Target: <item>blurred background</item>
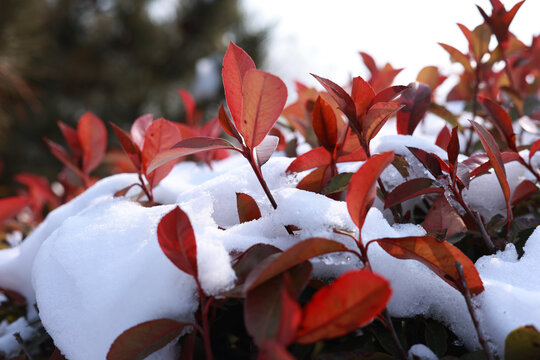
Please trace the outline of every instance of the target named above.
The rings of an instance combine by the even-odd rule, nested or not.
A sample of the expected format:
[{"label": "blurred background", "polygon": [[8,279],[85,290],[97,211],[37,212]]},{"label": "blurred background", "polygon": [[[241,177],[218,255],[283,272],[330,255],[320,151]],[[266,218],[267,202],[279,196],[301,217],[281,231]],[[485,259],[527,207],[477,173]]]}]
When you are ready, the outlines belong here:
[{"label": "blurred background", "polygon": [[[451,2],[427,0],[382,0],[378,1],[342,0],[331,2],[323,0],[52,0],[0,0],[0,161],[0,185],[8,183],[14,174],[25,171],[46,175],[52,180],[62,165],[47,150],[41,138],[46,137],[64,143],[55,122],[60,120],[74,126],[85,111],[90,110],[106,122],[113,122],[126,129],[139,115],[150,112],[171,120],[182,121],[184,109],[177,93],[179,86],[188,89],[196,98],[198,107],[212,114],[222,100],[223,93],[220,78],[221,61],[229,41],[234,41],[253,57],[258,66],[283,78],[290,88],[290,99],[294,99],[294,79],[315,86],[309,72],[329,78],[339,83],[345,83],[353,76],[368,74],[357,51],[364,51],[372,55],[380,66],[388,62],[395,68],[405,68],[396,79],[397,84],[406,84],[414,80],[418,71],[426,65],[437,65],[447,76],[459,70],[459,65],[451,64],[447,54],[436,42],[443,42],[466,51],[466,40],[456,25],[457,21],[473,29],[482,19],[474,4],[490,9],[489,0],[455,0]],[[540,0],[528,0],[519,11],[510,29],[526,44],[530,44],[533,35],[538,35],[537,17],[540,12]],[[518,1],[502,1],[508,9]]]}]

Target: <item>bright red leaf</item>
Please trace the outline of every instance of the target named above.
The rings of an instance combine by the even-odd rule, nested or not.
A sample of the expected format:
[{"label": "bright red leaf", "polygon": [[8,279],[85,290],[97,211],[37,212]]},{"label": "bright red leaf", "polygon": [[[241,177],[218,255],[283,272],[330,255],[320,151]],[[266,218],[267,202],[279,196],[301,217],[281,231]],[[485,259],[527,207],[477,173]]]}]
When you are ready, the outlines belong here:
[{"label": "bright red leaf", "polygon": [[86,112],[80,119],[77,128],[77,134],[83,153],[82,169],[85,174],[89,174],[93,170],[100,164],[106,152],[107,140],[107,134],[106,127],[100,119],[91,112]]},{"label": "bright red leaf", "polygon": [[309,151],[297,157],[289,166],[286,170],[286,173],[300,172],[325,165],[330,164],[331,160],[331,155],[324,147],[320,146]]},{"label": "bright red leaf", "polygon": [[197,247],[194,232],[188,217],[186,213],[177,206],[162,218],[158,225],[157,232],[158,241],[163,252],[179,269],[192,276],[197,280],[198,276],[197,255]]},{"label": "bright red leaf", "polygon": [[426,113],[429,108],[431,101],[431,91],[428,85],[416,82],[410,85],[410,87],[402,93],[399,103],[405,106],[399,110],[397,114],[397,128],[398,134],[407,135],[412,135],[415,129]]},{"label": "bright red leaf", "polygon": [[331,105],[326,102],[320,95],[315,102],[312,113],[312,119],[313,129],[316,135],[320,145],[322,145],[328,152],[332,153],[338,141],[338,133],[337,122],[334,110]]},{"label": "bright red leaf", "polygon": [[386,152],[375,155],[368,159],[352,177],[349,183],[346,197],[347,207],[352,220],[361,231],[366,216],[374,201],[376,196],[377,181],[380,175],[383,171],[394,159],[394,152]]},{"label": "bright red leaf", "polygon": [[443,193],[445,188],[439,187],[432,187],[434,180],[427,178],[416,178],[405,182],[395,187],[388,195],[385,200],[384,208],[388,208],[397,205],[405,201],[424,194]]},{"label": "bright red leaf", "polygon": [[317,76],[318,75],[311,74],[324,87],[336,102],[339,108],[347,117],[353,126],[357,123],[355,103],[349,94],[345,90],[335,83],[328,79]]},{"label": "bright red leaf", "polygon": [[26,207],[29,203],[29,199],[27,197],[17,196],[9,197],[0,199],[0,223],[15,216]]},{"label": "bright red leaf", "polygon": [[386,307],[391,295],[391,289],[388,281],[380,276],[368,270],[352,270],[342,275],[329,285],[316,292],[304,308],[302,321],[297,335],[296,342],[301,343],[311,343],[321,340],[339,337],[357,329],[369,323]]},{"label": "bright red leaf", "polygon": [[441,130],[438,135],[436,139],[435,144],[440,147],[444,150],[447,150],[447,147],[450,140],[451,134],[447,126],[445,124]]},{"label": "bright red leaf", "polygon": [[260,219],[261,215],[258,205],[252,197],[246,194],[242,193],[236,193],[237,205],[238,214],[240,223],[248,222],[253,220]]},{"label": "bright red leaf", "polygon": [[115,124],[111,123],[112,128],[116,135],[119,141],[122,148],[127,155],[130,160],[137,170],[137,171],[141,171],[141,152],[139,148],[133,141],[127,132],[126,132],[117,126]]}]

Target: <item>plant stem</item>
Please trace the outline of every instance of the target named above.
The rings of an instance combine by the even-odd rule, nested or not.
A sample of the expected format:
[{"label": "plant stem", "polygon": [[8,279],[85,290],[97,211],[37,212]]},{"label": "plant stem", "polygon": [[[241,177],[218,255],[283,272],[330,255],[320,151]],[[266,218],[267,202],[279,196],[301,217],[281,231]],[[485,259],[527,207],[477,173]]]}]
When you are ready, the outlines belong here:
[{"label": "plant stem", "polygon": [[31,355],[19,333],[17,332],[18,333],[14,333],[13,335],[18,343],[22,349],[28,360],[33,360],[33,358]]},{"label": "plant stem", "polygon": [[383,315],[386,321],[386,326],[390,333],[395,346],[398,353],[397,355],[400,359],[405,360],[407,360],[407,354],[403,348],[401,344],[398,336],[393,325],[393,323],[386,307],[383,311]]},{"label": "plant stem", "polygon": [[518,161],[530,171],[535,177],[538,182],[540,182],[540,174],[532,168],[532,166],[520,156]]},{"label": "plant stem", "polygon": [[208,360],[213,360],[213,355],[212,351],[210,333],[210,329],[208,321],[208,314],[211,303],[213,300],[213,298],[208,299],[204,293],[198,280],[199,279],[195,279],[197,284],[198,293],[200,301],[200,305],[202,322],[202,332],[200,328],[199,329],[203,338],[205,348],[206,358]]},{"label": "plant stem", "polygon": [[138,178],[139,176],[139,180],[141,183],[141,187],[148,199],[148,201],[153,202],[153,197],[152,192],[148,190],[146,185],[143,179],[142,174],[139,173]]},{"label": "plant stem", "polygon": [[[262,172],[260,168],[257,164],[252,152],[248,156],[244,155],[248,160],[259,182],[271,204],[274,209],[277,209],[277,203],[274,198],[270,191],[264,178],[263,177]],[[293,231],[288,225],[284,225],[285,228],[289,235],[294,235]]]},{"label": "plant stem", "polygon": [[[482,64],[477,64],[475,68],[475,83],[473,93],[473,102],[472,117],[473,121],[475,120],[478,108],[478,98],[477,100],[480,81],[480,65]],[[471,126],[469,136],[467,140],[465,150],[465,154],[469,156],[472,150],[473,149],[470,149],[472,145],[472,140],[474,135],[474,131],[472,127]]]},{"label": "plant stem", "polygon": [[483,351],[486,356],[487,360],[494,360],[494,357],[489,347],[489,345],[482,335],[479,322],[477,318],[476,318],[474,306],[472,303],[471,296],[469,289],[467,285],[462,266],[457,260],[456,262],[456,268],[458,272],[461,289],[462,294],[465,298],[468,310],[471,316],[472,321],[476,331],[478,339],[482,347]]}]

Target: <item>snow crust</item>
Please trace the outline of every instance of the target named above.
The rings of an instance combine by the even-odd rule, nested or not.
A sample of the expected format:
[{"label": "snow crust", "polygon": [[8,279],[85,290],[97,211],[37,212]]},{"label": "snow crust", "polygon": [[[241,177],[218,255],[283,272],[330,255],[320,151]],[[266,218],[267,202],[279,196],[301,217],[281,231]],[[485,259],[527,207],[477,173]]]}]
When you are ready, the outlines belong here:
[{"label": "snow crust", "polygon": [[[176,268],[160,250],[157,240],[156,229],[161,217],[178,204],[188,215],[196,234],[200,280],[205,293],[216,295],[232,287],[235,281],[229,253],[244,250],[256,243],[267,243],[285,249],[304,239],[315,236],[325,237],[339,241],[351,248],[355,246],[350,238],[334,233],[333,229],[357,231],[348,214],[345,202],[332,200],[324,196],[295,189],[297,182],[309,172],[287,176],[284,171],[293,159],[273,156],[263,167],[263,174],[278,203],[277,211],[272,208],[245,159],[237,156],[213,164],[213,171],[206,166],[188,162],[179,163],[155,190],[156,201],[164,205],[147,208],[125,198],[113,198],[112,194],[137,180],[133,174],[116,175],[102,180],[75,199],[52,212],[42,224],[18,246],[0,252],[0,286],[20,292],[33,304],[36,300],[41,321],[59,349],[70,359],[104,358],[112,342],[125,329],[142,322],[163,317],[191,321],[198,304],[194,280]],[[486,290],[474,299],[484,332],[495,350],[502,355],[506,335],[516,327],[533,324],[540,329],[540,277],[540,232],[538,228],[526,243],[524,255],[520,260],[511,244],[505,251],[478,259],[477,266]],[[480,348],[463,296],[418,262],[393,258],[374,243],[368,248],[372,269],[389,280],[394,293],[388,308],[392,316],[407,317],[421,315],[444,322],[471,350]],[[412,224],[390,225],[382,212],[375,207],[369,211],[362,233],[363,242],[382,237],[420,236],[426,233],[421,226]],[[477,205],[482,214],[504,210],[495,194],[500,190],[495,175],[487,174],[473,181],[467,200]],[[417,170],[411,177],[427,176],[405,147],[413,146],[437,153],[444,160],[445,152],[420,138],[393,136],[380,141],[376,152],[393,150],[405,156]],[[329,279],[360,265],[356,259],[337,254],[313,260],[315,277]],[[262,219],[239,224],[236,206],[236,191],[250,194],[260,206]],[[391,187],[405,181],[392,166],[383,173],[383,181]],[[526,174],[518,165],[510,163],[507,168],[513,189]],[[161,351],[155,358],[172,359],[177,349],[170,347]],[[430,358],[421,346],[415,345],[408,354]],[[294,225],[301,229],[296,236],[288,236],[283,225]],[[361,163],[341,164],[346,171],[355,171]],[[10,351],[4,344],[0,333],[0,353]],[[482,188],[491,190],[488,200]]]}]

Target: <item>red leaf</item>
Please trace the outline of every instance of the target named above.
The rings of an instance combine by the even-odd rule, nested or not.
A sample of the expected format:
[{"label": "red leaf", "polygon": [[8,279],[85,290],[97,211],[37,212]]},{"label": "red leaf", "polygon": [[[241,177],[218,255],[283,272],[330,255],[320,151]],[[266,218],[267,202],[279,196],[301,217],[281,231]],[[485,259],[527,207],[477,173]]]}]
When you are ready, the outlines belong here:
[{"label": "red leaf", "polygon": [[433,237],[427,235],[422,237],[385,238],[375,240],[386,252],[395,257],[401,259],[413,259],[419,261],[425,265],[443,280],[453,287],[460,291],[461,286],[458,280],[459,276],[455,262],[457,261],[462,264],[466,281],[470,290],[473,295],[477,295],[484,290],[482,282],[477,270],[471,260],[457,248],[447,241],[439,242]]},{"label": "red leaf", "polygon": [[167,176],[176,163],[175,158],[153,170],[149,170],[149,166],[156,157],[159,154],[170,149],[170,148],[181,140],[181,135],[176,126],[171,122],[161,118],[151,123],[151,124],[147,129],[145,134],[144,145],[141,155],[142,159],[142,168],[149,183],[150,188],[152,188],[158,184],[161,180]]},{"label": "red leaf", "polygon": [[59,129],[60,129],[65,140],[75,159],[79,160],[83,154],[81,145],[76,130],[64,123],[60,121],[57,122]]},{"label": "red leaf", "polygon": [[445,49],[449,54],[452,62],[457,62],[461,64],[464,68],[466,72],[471,73],[473,73],[473,70],[469,60],[468,57],[457,49],[449,45],[443,43],[439,43],[439,45]]},{"label": "red leaf", "polygon": [[359,52],[360,56],[361,56],[364,63],[372,75],[373,75],[377,74],[379,70],[374,59],[368,54],[364,52]]},{"label": "red leaf", "polygon": [[253,220],[260,219],[261,215],[258,205],[252,197],[246,194],[242,193],[236,193],[237,207],[239,218],[240,223],[248,222]]},{"label": "red leaf", "polygon": [[416,127],[426,114],[431,102],[431,91],[428,85],[416,82],[411,84],[409,88],[402,93],[399,103],[405,106],[397,112],[397,128],[398,134],[407,135],[412,135]]},{"label": "red leaf", "polygon": [[51,209],[56,207],[59,205],[59,201],[56,195],[52,192],[50,184],[46,178],[37,175],[26,173],[20,173],[15,176],[16,181],[27,186],[33,212],[38,213],[38,218],[41,218],[41,214],[44,204],[48,203]]},{"label": "red leaf", "polygon": [[493,122],[505,139],[508,147],[513,151],[518,152],[515,141],[515,134],[513,128],[512,122],[508,114],[501,106],[489,99],[481,96],[478,96],[479,99],[490,116]]},{"label": "red leaf", "polygon": [[189,92],[184,89],[180,88],[178,91],[178,93],[183,102],[185,110],[186,116],[186,121],[189,126],[195,126],[196,124],[196,119],[195,115],[196,109],[195,101],[193,97]]},{"label": "red leaf", "polygon": [[434,181],[428,178],[415,178],[399,185],[394,188],[387,196],[385,201],[384,208],[388,208],[396,205],[402,203],[402,202],[424,194],[440,193],[444,193],[444,188],[440,187],[431,187]]},{"label": "red leaf", "polygon": [[238,130],[240,127],[240,123],[242,120],[243,98],[243,83],[245,74],[249,71],[256,68],[254,63],[250,56],[242,49],[233,43],[231,42],[227,50],[223,60],[222,76],[227,104],[234,121]]},{"label": "red leaf", "polygon": [[179,269],[192,276],[198,281],[197,252],[197,247],[194,232],[188,217],[177,205],[173,210],[166,214],[161,220],[158,225],[157,232],[158,240],[161,248],[164,253]]},{"label": "red leaf", "polygon": [[529,150],[529,163],[531,159],[538,150],[540,150],[540,139],[538,139],[532,144]]},{"label": "red leaf", "polygon": [[375,155],[368,159],[352,177],[349,183],[346,197],[347,207],[352,220],[361,231],[366,216],[374,201],[376,196],[377,180],[383,171],[394,159],[394,152],[387,152]]},{"label": "red leaf", "polygon": [[253,338],[256,345],[260,346],[265,340],[270,339],[274,340],[287,346],[293,339],[301,319],[301,310],[292,293],[298,293],[299,289],[293,289],[296,285],[292,283],[293,280],[300,281],[303,288],[308,282],[312,267],[309,262],[305,261],[300,264],[292,268],[285,273],[280,275],[249,291],[246,295],[244,306],[244,318],[246,329]]},{"label": "red leaf", "polygon": [[242,121],[236,123],[237,130],[243,136],[246,146],[251,149],[255,147],[261,142],[271,129],[283,110],[287,99],[287,90],[285,85],[281,79],[268,73],[258,70],[248,70],[244,77],[242,91],[243,100],[242,107]]},{"label": "red leaf", "polygon": [[536,185],[536,184],[529,180],[523,180],[515,189],[512,195],[511,204],[515,205],[524,200],[528,198],[535,192],[539,189]]},{"label": "red leaf", "polygon": [[326,102],[320,95],[316,100],[313,108],[312,119],[313,129],[316,135],[320,145],[324,147],[328,152],[332,153],[336,145],[338,138],[337,122],[334,110],[331,105]]},{"label": "red leaf", "polygon": [[513,216],[510,201],[510,188],[506,176],[504,164],[500,152],[493,136],[481,125],[470,119],[470,122],[478,134],[482,144],[489,158],[491,164],[499,181],[501,188],[503,192],[507,208],[507,228],[509,231],[510,224],[513,218]]},{"label": "red leaf", "polygon": [[62,354],[58,348],[55,348],[54,352],[51,355],[49,359],[50,360],[66,360],[66,359]]},{"label": "red leaf", "polygon": [[351,153],[340,155],[337,159],[337,163],[344,162],[352,162],[363,161],[367,160],[367,157],[363,148],[358,148],[358,149]]},{"label": "red leaf", "polygon": [[432,153],[429,153],[421,149],[416,148],[412,147],[407,147],[411,152],[422,164],[435,178],[437,178],[442,175],[442,170],[449,172],[448,166],[436,155]]},{"label": "red leaf", "polygon": [[109,350],[107,356],[107,360],[140,360],[144,359],[156,351],[164,347],[180,335],[187,324],[170,319],[164,318],[145,322],[137,325],[125,331],[116,338]]},{"label": "red leaf", "polygon": [[317,256],[323,255],[329,253],[345,251],[351,251],[339,242],[322,238],[309,238],[294,245],[285,251],[279,254],[271,255],[262,262],[250,273],[245,282],[244,287],[244,292],[246,293],[251,290],[272,278],[305,261]]},{"label": "red leaf", "polygon": [[[315,77],[328,92],[336,102],[339,108],[347,117],[353,126],[357,123],[357,117],[355,104],[353,100],[349,94],[341,87],[330,80],[311,74],[311,75]],[[356,130],[360,130],[359,128]]]},{"label": "red leaf", "polygon": [[331,155],[324,147],[320,146],[309,151],[297,157],[289,166],[286,170],[286,173],[301,172],[310,169],[330,164],[331,160]]},{"label": "red leaf", "polygon": [[64,147],[52,141],[45,138],[44,140],[50,152],[66,166],[70,169],[82,179],[86,177],[85,176],[75,163],[75,161],[67,152]]},{"label": "red leaf", "polygon": [[447,147],[450,140],[451,134],[447,126],[445,124],[441,130],[438,135],[435,144],[445,150],[447,150]]},{"label": "red leaf", "polygon": [[432,204],[424,221],[423,226],[427,232],[437,232],[442,230],[446,230],[446,239],[458,233],[465,232],[467,228],[462,218],[461,217],[448,201],[444,195],[440,195]]},{"label": "red leaf", "polygon": [[106,152],[107,140],[107,131],[105,126],[102,121],[91,112],[86,112],[80,119],[77,128],[77,134],[83,153],[82,171],[86,174],[88,174],[100,164]]},{"label": "red leaf", "polygon": [[224,108],[223,104],[221,104],[219,110],[218,116],[219,122],[224,131],[230,136],[234,138],[242,144],[243,140],[241,136],[238,132],[235,126],[230,119],[227,114]]},{"label": "red leaf", "polygon": [[316,193],[322,193],[332,176],[331,169],[330,165],[325,165],[316,169],[306,176],[297,184],[296,188],[302,190],[308,191]]},{"label": "red leaf", "polygon": [[457,170],[458,164],[457,162],[459,154],[460,148],[459,139],[457,133],[458,129],[455,126],[452,130],[451,137],[447,149],[448,161],[450,166],[451,172],[451,178],[453,183],[455,183],[456,179]]},{"label": "red leaf", "polygon": [[[473,169],[470,173],[470,177],[477,177],[486,173],[492,168],[492,164],[487,154],[474,154],[474,160],[466,161],[473,158],[473,156],[464,161],[469,169],[471,168]],[[513,152],[502,152],[501,155],[502,162],[505,164],[509,162],[515,161],[519,161],[520,157],[519,153]]]},{"label": "red leaf", "polygon": [[362,125],[363,129],[363,135],[366,142],[369,146],[370,141],[374,138],[390,117],[404,106],[394,102],[380,102],[373,105],[369,110],[364,120]]},{"label": "red leaf", "polygon": [[352,270],[342,275],[332,283],[316,292],[304,308],[303,317],[296,339],[297,343],[311,343],[321,340],[339,337],[357,329],[369,323],[386,307],[391,295],[390,285],[384,278],[367,270]]},{"label": "red leaf", "polygon": [[0,293],[4,294],[8,299],[18,306],[23,306],[27,304],[26,298],[22,295],[15,291],[2,288],[0,288]]},{"label": "red leaf", "polygon": [[399,85],[398,86],[394,86],[388,87],[382,90],[378,93],[375,96],[372,100],[369,106],[370,107],[375,104],[381,102],[389,102],[393,100],[403,92],[409,88],[409,86],[405,86]]},{"label": "red leaf", "polygon": [[170,161],[181,157],[198,153],[204,151],[223,149],[240,151],[226,140],[218,138],[200,137],[194,137],[182,140],[177,143],[169,149],[161,152],[155,156],[148,166],[147,171],[152,171]]},{"label": "red leaf", "polygon": [[356,111],[356,115],[360,121],[360,125],[362,124],[362,120],[367,112],[375,96],[375,93],[371,86],[363,78],[359,77],[354,77],[352,84],[351,96],[354,102]]},{"label": "red leaf", "polygon": [[128,133],[123,130],[114,124],[110,123],[118,139],[123,150],[127,155],[139,173],[141,170],[141,154],[140,150],[136,144],[132,140]]},{"label": "red leaf", "polygon": [[153,120],[153,114],[145,114],[136,119],[132,126],[130,130],[132,140],[141,150],[144,145],[145,134],[148,128],[151,124]]}]

